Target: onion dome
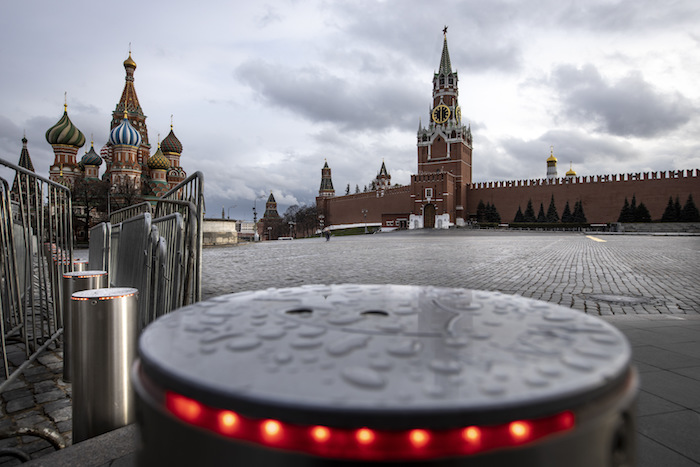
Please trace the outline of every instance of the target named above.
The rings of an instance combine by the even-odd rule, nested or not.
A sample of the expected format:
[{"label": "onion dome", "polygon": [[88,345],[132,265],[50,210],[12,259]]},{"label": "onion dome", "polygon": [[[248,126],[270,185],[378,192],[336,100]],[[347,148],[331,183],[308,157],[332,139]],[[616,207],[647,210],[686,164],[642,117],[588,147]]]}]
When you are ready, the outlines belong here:
[{"label": "onion dome", "polygon": [[550,157],[547,160],[547,162],[557,162],[557,158],[553,155],[553,147],[550,147],[551,153]]},{"label": "onion dome", "polygon": [[83,146],[85,143],[85,137],[81,131],[72,123],[67,114],[67,106],[64,104],[64,113],[60,120],[55,125],[48,129],[45,136],[48,143],[52,145],[64,145],[73,146],[78,148]]},{"label": "onion dome", "polygon": [[164,153],[170,153],[181,154],[183,149],[182,145],[174,133],[171,125],[171,130],[169,134],[165,137],[161,143],[161,148]]},{"label": "onion dome", "polygon": [[99,167],[102,163],[102,159],[96,152],[94,148],[94,144],[91,142],[91,147],[89,151],[85,153],[81,159],[80,163],[84,166],[97,166]]},{"label": "onion dome", "polygon": [[121,122],[121,123],[110,132],[109,141],[112,145],[119,145],[140,146],[142,139],[140,133],[131,124],[126,117],[126,111],[124,117]]},{"label": "onion dome", "polygon": [[566,172],[566,176],[569,177],[574,177],[577,175],[575,171],[574,171],[572,167],[572,163],[570,163],[570,169]]},{"label": "onion dome", "polygon": [[155,153],[150,157],[148,158],[147,163],[148,167],[153,170],[168,170],[170,167],[170,162],[168,158],[164,155],[160,146]]},{"label": "onion dome", "polygon": [[135,69],[137,66],[135,62],[132,58],[131,56],[131,52],[129,50],[129,55],[127,59],[123,62],[124,67],[126,68],[130,67]]}]

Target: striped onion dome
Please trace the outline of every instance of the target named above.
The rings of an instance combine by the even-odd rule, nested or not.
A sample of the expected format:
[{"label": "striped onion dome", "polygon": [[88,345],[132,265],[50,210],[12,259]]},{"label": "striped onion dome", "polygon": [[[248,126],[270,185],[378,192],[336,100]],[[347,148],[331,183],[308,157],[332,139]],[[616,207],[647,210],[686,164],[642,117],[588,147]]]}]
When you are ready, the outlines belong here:
[{"label": "striped onion dome", "polygon": [[164,155],[160,146],[153,155],[148,158],[147,163],[148,167],[153,170],[155,169],[168,170],[170,167],[170,162],[168,158]]},{"label": "striped onion dome", "polygon": [[60,120],[53,126],[47,130],[45,136],[48,143],[52,145],[66,145],[81,148],[85,143],[85,137],[81,131],[72,123],[67,114],[67,107],[64,106],[64,113]]},{"label": "striped onion dome", "polygon": [[175,135],[171,127],[170,133],[165,137],[161,143],[161,148],[164,153],[168,153],[181,154],[183,149],[182,145],[178,139]]},{"label": "striped onion dome", "polygon": [[97,166],[99,167],[102,163],[102,159],[96,152],[92,143],[91,142],[91,147],[89,151],[82,157],[80,163],[85,166]]},{"label": "striped onion dome", "polygon": [[112,145],[121,145],[140,146],[142,139],[140,133],[131,124],[125,116],[118,126],[117,126],[110,132],[109,141]]}]

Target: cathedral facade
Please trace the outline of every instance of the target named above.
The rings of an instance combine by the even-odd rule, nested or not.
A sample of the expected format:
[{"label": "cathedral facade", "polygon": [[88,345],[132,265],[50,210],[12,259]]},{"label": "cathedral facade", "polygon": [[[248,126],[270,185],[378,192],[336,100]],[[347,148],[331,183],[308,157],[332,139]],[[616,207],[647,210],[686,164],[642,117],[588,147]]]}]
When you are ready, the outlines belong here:
[{"label": "cathedral facade", "polygon": [[[175,135],[171,124],[170,132],[159,144],[156,150],[151,154],[146,117],[140,105],[134,85],[134,75],[136,64],[130,54],[123,64],[125,71],[125,84],[120,98],[112,114],[109,138],[98,155],[92,142],[90,149],[78,160],[78,150],[85,145],[85,137],[69,118],[66,103],[62,118],[46,132],[46,140],[53,148],[55,159],[49,170],[49,179],[73,188],[77,179],[102,179],[110,182],[112,191],[127,189],[135,191],[145,199],[153,199],[161,196],[186,178],[186,173],[179,164],[183,146]],[[105,171],[100,178],[99,171],[104,161]]]},{"label": "cathedral facade", "polygon": [[472,183],[472,136],[470,126],[463,123],[459,99],[458,74],[452,69],[445,32],[438,71],[433,75],[432,104],[427,125],[419,124],[417,135],[417,173],[411,176],[411,182],[409,186],[392,187],[386,181],[389,174],[383,161],[380,172],[385,174],[383,183],[379,183],[379,175],[373,191],[337,196],[328,187],[332,187],[331,170],[327,161],[322,170],[322,184],[316,202],[320,222],[327,226],[367,223],[381,224],[382,228],[446,228],[462,225],[477,218],[478,205],[488,203],[497,209],[504,223],[512,222],[518,211],[524,210],[529,202],[536,206],[554,204],[559,213],[580,202],[590,223],[615,223],[625,200],[635,197],[637,201],[645,203],[653,219],[660,219],[670,197],[685,199],[689,196],[700,200],[700,170],[676,170],[665,172],[585,176],[578,176],[572,167],[561,179],[557,171],[557,160],[552,150],[547,162],[546,176],[541,179]]}]

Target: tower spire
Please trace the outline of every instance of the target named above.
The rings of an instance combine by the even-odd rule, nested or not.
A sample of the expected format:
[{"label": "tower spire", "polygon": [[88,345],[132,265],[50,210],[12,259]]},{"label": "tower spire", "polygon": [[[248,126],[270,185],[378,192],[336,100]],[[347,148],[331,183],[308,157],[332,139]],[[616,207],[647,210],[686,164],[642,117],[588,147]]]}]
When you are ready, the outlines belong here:
[{"label": "tower spire", "polygon": [[443,48],[441,57],[440,66],[437,74],[443,74],[447,75],[452,73],[447,41],[446,32],[447,34],[447,26],[445,26],[443,30],[444,38]]}]

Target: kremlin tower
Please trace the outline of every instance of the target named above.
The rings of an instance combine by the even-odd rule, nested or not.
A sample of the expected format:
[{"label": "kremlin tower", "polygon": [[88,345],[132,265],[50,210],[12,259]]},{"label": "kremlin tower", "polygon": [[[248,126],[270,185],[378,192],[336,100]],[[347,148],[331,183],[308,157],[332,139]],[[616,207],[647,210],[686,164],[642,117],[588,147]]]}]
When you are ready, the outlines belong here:
[{"label": "kremlin tower", "polygon": [[551,150],[550,156],[547,160],[547,168],[546,179],[551,180],[558,178],[557,171],[557,158],[553,154],[553,146],[550,146],[550,152]]},{"label": "kremlin tower", "polygon": [[319,197],[335,197],[335,192],[332,181],[331,174],[331,170],[326,160],[322,169],[322,174],[321,183],[319,191]]}]

